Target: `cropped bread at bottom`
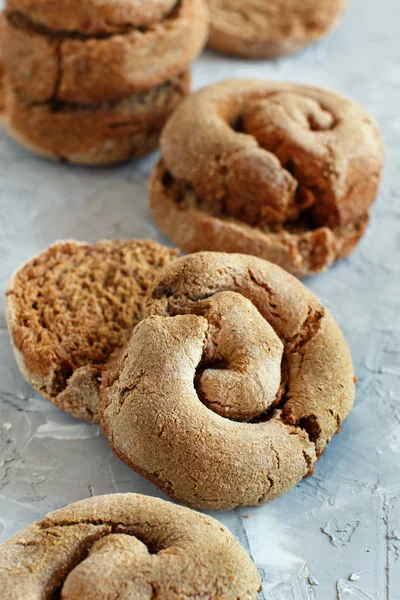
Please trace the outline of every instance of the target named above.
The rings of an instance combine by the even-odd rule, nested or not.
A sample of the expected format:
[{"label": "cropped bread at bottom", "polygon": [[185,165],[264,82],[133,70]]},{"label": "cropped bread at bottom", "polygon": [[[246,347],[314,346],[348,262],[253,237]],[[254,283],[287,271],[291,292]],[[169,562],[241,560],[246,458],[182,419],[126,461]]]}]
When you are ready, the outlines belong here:
[{"label": "cropped bread at bottom", "polygon": [[261,580],[255,565],[240,545],[223,525],[212,518],[158,499],[135,494],[114,494],[84,500],[48,514],[44,519],[25,528],[0,546],[0,592],[2,600],[49,600],[56,597],[62,600],[108,600],[113,599],[126,600],[159,598],[165,600],[192,599],[255,600],[261,587]]},{"label": "cropped bread at bottom", "polygon": [[316,297],[296,279],[275,265],[251,256],[205,252],[179,258],[159,272],[149,293],[144,313],[147,317],[137,326],[116,362],[103,378],[100,394],[99,415],[104,433],[115,453],[129,466],[156,484],[177,501],[196,508],[222,510],[241,505],[257,505],[277,498],[313,471],[316,462],[351,410],[354,398],[354,373],[349,349],[338,326]]},{"label": "cropped bread at bottom", "polygon": [[378,127],[366,110],[358,104],[327,90],[292,84],[253,80],[235,79],[221,82],[203,89],[186,99],[167,123],[161,138],[162,158],[155,169],[150,190],[150,203],[155,222],[185,253],[206,250],[252,254],[274,262],[298,277],[303,277],[324,271],[335,261],[348,255],[362,237],[368,222],[370,206],[376,198],[383,164],[383,143]]},{"label": "cropped bread at bottom", "polygon": [[130,240],[126,241],[104,240],[93,245],[74,241],[57,242],[21,266],[10,280],[6,294],[6,317],[17,363],[24,377],[40,394],[77,418],[90,422],[97,422],[99,383],[104,370],[129,337],[133,326],[140,320],[143,300],[157,271],[177,257],[178,252],[152,241]]}]

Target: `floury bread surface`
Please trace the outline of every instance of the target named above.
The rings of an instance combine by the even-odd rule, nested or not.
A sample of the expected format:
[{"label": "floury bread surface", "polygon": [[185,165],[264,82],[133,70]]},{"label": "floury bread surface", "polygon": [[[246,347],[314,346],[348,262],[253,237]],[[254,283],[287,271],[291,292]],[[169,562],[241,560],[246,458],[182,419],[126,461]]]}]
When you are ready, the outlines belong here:
[{"label": "floury bread surface", "polygon": [[125,463],[160,487],[175,500],[200,509],[225,510],[238,506],[263,504],[280,496],[313,471],[315,463],[350,411],[354,400],[354,372],[348,347],[338,326],[316,297],[296,279],[277,266],[255,257],[231,254],[204,252],[183,257],[165,267],[157,276],[146,301],[145,317],[138,325],[116,361],[103,377],[100,395],[100,421],[106,437],[114,451]]},{"label": "floury bread surface", "polygon": [[128,600],[159,598],[165,600],[201,600],[205,599],[238,600],[255,600],[261,588],[261,579],[256,567],[242,547],[222,524],[211,518],[165,501],[136,494],[112,494],[84,500],[48,514],[44,519],[25,528],[0,546],[0,587],[2,600],[49,600],[56,597],[62,600],[109,600],[113,598]]}]

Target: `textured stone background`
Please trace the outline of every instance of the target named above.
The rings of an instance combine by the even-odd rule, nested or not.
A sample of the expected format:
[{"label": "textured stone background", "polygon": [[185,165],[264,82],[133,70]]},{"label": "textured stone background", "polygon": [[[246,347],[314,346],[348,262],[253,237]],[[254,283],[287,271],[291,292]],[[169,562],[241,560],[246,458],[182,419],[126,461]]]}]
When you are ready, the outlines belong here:
[{"label": "textured stone background", "polygon": [[[352,350],[358,379],[357,400],[352,414],[319,463],[315,475],[272,504],[257,508],[215,515],[227,524],[250,552],[264,576],[264,597],[273,600],[400,600],[400,293],[400,165],[400,50],[397,0],[354,0],[339,30],[328,40],[293,57],[274,62],[248,62],[225,59],[206,52],[193,69],[195,87],[230,76],[253,76],[296,81],[333,88],[363,102],[377,118],[384,132],[387,150],[387,165],[379,199],[374,208],[368,233],[354,254],[326,274],[305,282],[318,294],[342,326]],[[133,491],[154,495],[162,495],[151,485],[113,457],[97,427],[79,423],[39,398],[23,380],[15,366],[1,307],[0,316],[0,539],[4,539],[20,528],[43,515],[47,511],[94,494]],[[0,294],[4,292],[8,277],[21,262],[59,237],[93,241],[103,237],[136,237],[162,239],[151,220],[146,203],[146,184],[154,157],[134,164],[99,170],[56,165],[31,156],[0,135]]]}]

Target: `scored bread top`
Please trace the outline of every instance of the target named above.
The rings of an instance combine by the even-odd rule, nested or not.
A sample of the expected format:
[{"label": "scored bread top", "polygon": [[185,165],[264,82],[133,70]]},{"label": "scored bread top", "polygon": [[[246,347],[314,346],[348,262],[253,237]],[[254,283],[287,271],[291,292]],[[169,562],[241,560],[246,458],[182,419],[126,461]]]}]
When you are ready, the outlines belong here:
[{"label": "scored bread top", "polygon": [[11,278],[6,294],[6,311],[8,325],[17,361],[22,374],[37,391],[74,416],[90,422],[97,422],[98,387],[102,373],[127,340],[132,329],[140,319],[143,299],[157,271],[176,257],[178,252],[152,241],[131,240],[127,241],[107,240],[92,245],[73,241],[57,242],[24,264]]}]

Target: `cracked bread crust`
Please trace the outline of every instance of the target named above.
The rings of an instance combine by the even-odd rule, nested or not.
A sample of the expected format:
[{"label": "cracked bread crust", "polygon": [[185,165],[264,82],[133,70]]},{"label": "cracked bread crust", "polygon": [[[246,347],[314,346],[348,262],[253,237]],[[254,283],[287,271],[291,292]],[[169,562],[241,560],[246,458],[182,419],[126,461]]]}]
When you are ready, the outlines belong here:
[{"label": "cracked bread crust", "polygon": [[57,596],[65,600],[120,598],[120,600],[162,598],[173,600],[216,598],[231,600],[255,600],[261,588],[261,578],[254,563],[226,527],[212,518],[158,499],[135,494],[113,494],[84,500],[48,514],[44,519],[25,528],[0,546],[0,586],[3,600],[25,599],[30,600],[49,599]]},{"label": "cracked bread crust", "polygon": [[318,40],[324,36],[338,24],[347,4],[346,0],[268,0],[249,0],[245,3],[241,0],[208,0],[210,15],[210,35],[208,43],[209,47],[226,54],[248,58],[274,58],[295,52],[304,46]]},{"label": "cracked bread crust", "polygon": [[188,71],[147,92],[135,94],[117,102],[92,105],[47,102],[36,104],[27,104],[23,98],[13,91],[2,68],[0,72],[2,79],[0,89],[3,112],[0,116],[0,123],[9,136],[25,148],[42,156],[55,160],[88,165],[106,165],[142,156],[153,152],[158,146],[160,133],[167,119],[184,97],[189,93],[190,77]]},{"label": "cracked bread crust", "polygon": [[349,349],[339,327],[313,294],[297,280],[277,266],[255,257],[233,254],[203,252],[180,258],[159,272],[148,295],[143,319],[135,329],[117,360],[103,378],[100,394],[100,421],[105,435],[113,450],[126,464],[161,488],[174,499],[195,508],[211,510],[227,510],[236,506],[257,505],[277,498],[313,471],[315,463],[350,412],[354,399],[354,373]]},{"label": "cracked bread crust", "polygon": [[17,11],[39,25],[61,32],[79,32],[89,35],[101,35],[123,31],[130,27],[137,27],[148,26],[164,18],[174,7],[176,0],[114,0],[110,3],[110,0],[7,0],[7,10],[12,11]]},{"label": "cracked bread crust", "polygon": [[13,90],[31,103],[51,101],[92,104],[116,101],[136,93],[145,92],[187,70],[201,51],[206,40],[208,28],[207,10],[202,0],[182,0],[163,20],[146,28],[130,28],[125,31],[100,37],[84,35],[75,31],[62,33],[39,26],[16,10],[6,10],[1,23],[2,59],[7,68],[9,82]]},{"label": "cracked bread crust", "polygon": [[350,253],[362,235],[368,222],[369,208],[377,195],[383,164],[383,143],[377,124],[360,105],[326,90],[297,85],[250,80],[228,80],[200,90],[185,101],[174,114],[164,129],[161,140],[162,160],[155,169],[150,190],[150,203],[156,223],[184,251],[212,250],[250,253],[272,261],[300,277],[322,272],[336,260]]},{"label": "cracked bread crust", "polygon": [[73,241],[57,242],[21,266],[10,280],[6,294],[6,317],[17,363],[25,379],[44,397],[74,416],[88,422],[98,422],[98,394],[102,374],[127,340],[133,327],[140,320],[143,300],[157,271],[177,257],[178,252],[151,241],[130,240],[126,241],[106,240],[93,245]]}]

